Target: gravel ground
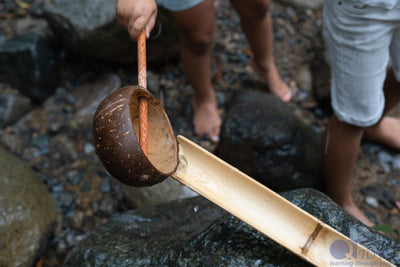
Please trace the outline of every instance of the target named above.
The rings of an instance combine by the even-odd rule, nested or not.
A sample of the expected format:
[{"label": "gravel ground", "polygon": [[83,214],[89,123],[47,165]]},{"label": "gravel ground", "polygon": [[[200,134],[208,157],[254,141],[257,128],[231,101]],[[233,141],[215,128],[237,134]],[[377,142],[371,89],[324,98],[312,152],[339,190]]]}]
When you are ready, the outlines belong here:
[{"label": "gravel ground", "polygon": [[[56,93],[19,122],[0,131],[0,139],[10,151],[29,163],[37,171],[48,186],[60,212],[55,235],[37,266],[60,266],[68,251],[79,241],[86,237],[93,229],[106,222],[112,214],[125,211],[131,208],[124,200],[121,184],[110,177],[101,165],[94,152],[90,124],[80,125],[73,119],[77,112],[76,101],[77,89],[103,71],[112,71],[120,75],[123,84],[136,84],[136,77],[129,74],[132,70],[125,66],[96,65],[65,57],[62,66],[62,80]],[[290,105],[294,112],[317,131],[322,133],[330,114],[326,105],[318,104],[311,94],[299,86],[294,79],[300,67],[311,62],[316,53],[315,48],[321,44],[321,39],[317,38],[321,25],[321,13],[309,10],[299,11],[273,2],[271,12],[274,22],[276,62],[284,79],[291,87],[295,93],[294,100]],[[367,213],[379,223],[387,225],[387,234],[396,239],[400,230],[399,209],[390,204],[384,205],[389,198],[385,193],[385,188],[390,188],[394,198],[400,200],[399,175],[395,162],[397,152],[366,142],[362,148],[354,179],[354,194],[357,202]],[[224,2],[218,11],[217,30],[213,52],[213,62],[214,80],[222,118],[225,112],[224,105],[231,95],[245,87],[252,87],[264,90],[262,83],[250,69],[247,63],[251,54],[244,36],[240,29],[237,16],[228,4]],[[154,72],[160,84],[162,100],[176,132],[189,138],[211,151],[215,148],[211,143],[193,135],[190,106],[188,101],[192,91],[184,77],[181,64],[163,66]],[[45,0],[5,0],[0,3],[0,43],[14,35],[13,22],[19,18],[33,15],[33,10],[38,10]]]}]

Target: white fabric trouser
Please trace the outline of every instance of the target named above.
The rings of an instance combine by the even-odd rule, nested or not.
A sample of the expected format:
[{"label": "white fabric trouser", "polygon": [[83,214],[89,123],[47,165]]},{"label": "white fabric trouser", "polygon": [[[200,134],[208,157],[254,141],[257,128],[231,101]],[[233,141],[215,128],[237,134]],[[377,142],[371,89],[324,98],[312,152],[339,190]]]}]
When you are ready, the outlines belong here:
[{"label": "white fabric trouser", "polygon": [[378,122],[382,115],[385,103],[383,87],[386,76],[386,70],[390,60],[396,77],[400,82],[400,3],[389,8],[380,6],[374,7],[366,5],[364,1],[346,0],[325,0],[323,14],[325,42],[329,51],[331,62],[331,104],[337,118],[341,121],[354,125],[362,127],[370,126]]}]

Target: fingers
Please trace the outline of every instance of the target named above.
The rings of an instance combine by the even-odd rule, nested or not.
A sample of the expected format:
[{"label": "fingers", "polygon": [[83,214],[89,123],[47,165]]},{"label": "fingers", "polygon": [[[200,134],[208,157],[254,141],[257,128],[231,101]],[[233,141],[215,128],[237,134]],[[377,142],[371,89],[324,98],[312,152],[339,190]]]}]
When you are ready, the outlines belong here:
[{"label": "fingers", "polygon": [[146,25],[145,31],[146,33],[146,37],[149,38],[151,30],[154,28],[156,21],[157,14],[157,10],[154,11],[156,12],[151,15],[149,20],[147,24]]},{"label": "fingers", "polygon": [[157,13],[157,8],[156,4],[154,0],[118,0],[116,7],[116,15],[118,23],[119,23],[127,29],[129,34],[132,39],[136,40],[144,28],[145,30],[147,38],[148,37],[155,24]]},{"label": "fingers", "polygon": [[117,22],[123,26],[126,27],[128,24],[129,20],[129,16],[126,15],[127,12],[130,12],[125,10],[127,9],[127,2],[123,0],[118,0],[116,6],[116,14]]},{"label": "fingers", "polygon": [[131,18],[128,22],[128,24],[126,27],[131,38],[131,39],[136,40],[139,36],[142,31],[145,27],[145,23],[141,21],[140,20],[140,19]]}]

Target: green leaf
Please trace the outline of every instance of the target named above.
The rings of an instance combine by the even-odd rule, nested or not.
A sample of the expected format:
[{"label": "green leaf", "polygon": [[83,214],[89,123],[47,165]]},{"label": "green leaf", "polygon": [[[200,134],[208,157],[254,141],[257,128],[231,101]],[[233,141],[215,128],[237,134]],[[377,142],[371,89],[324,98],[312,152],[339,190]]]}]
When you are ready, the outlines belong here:
[{"label": "green leaf", "polygon": [[395,232],[395,230],[390,226],[388,225],[378,224],[371,227],[371,228],[376,231],[387,232]]}]

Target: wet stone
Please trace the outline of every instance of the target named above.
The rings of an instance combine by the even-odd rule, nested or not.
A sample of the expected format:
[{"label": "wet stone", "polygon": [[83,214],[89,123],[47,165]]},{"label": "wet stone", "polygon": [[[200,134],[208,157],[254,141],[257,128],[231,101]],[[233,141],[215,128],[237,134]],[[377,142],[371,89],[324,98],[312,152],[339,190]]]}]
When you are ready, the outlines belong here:
[{"label": "wet stone", "polygon": [[57,207],[64,213],[66,213],[73,208],[73,206],[75,203],[75,197],[72,193],[68,192],[61,191],[59,192],[53,192],[52,195],[53,197],[56,201]]},{"label": "wet stone", "polygon": [[[103,61],[123,63],[134,63],[137,61],[136,48],[136,43],[129,36],[125,28],[118,24],[115,15],[115,7],[116,1],[100,0],[59,0],[55,1],[47,2],[44,7],[44,15],[55,36],[62,46],[66,48],[70,53],[89,59],[99,59]],[[158,21],[162,26],[162,34],[154,41],[150,37],[147,43],[147,61],[157,63],[177,60],[179,53],[179,45],[176,26],[169,12],[162,8],[158,8]],[[155,30],[157,30],[157,22]]]},{"label": "wet stone", "polygon": [[59,81],[58,59],[51,48],[48,45],[45,39],[38,34],[30,33],[24,36],[16,37],[7,41],[0,45],[0,79],[11,84],[16,88],[24,95],[29,97],[35,102],[43,102],[48,96],[54,92]]},{"label": "wet stone", "polygon": [[114,210],[116,210],[117,203],[114,199],[110,198],[105,198],[100,201],[99,209],[98,207],[98,209],[102,216],[107,216],[107,217],[113,214]]},{"label": "wet stone", "polygon": [[89,192],[92,188],[92,183],[89,181],[84,181],[83,185],[80,187],[80,191],[83,192]]},{"label": "wet stone", "polygon": [[0,128],[10,125],[14,123],[33,108],[33,106],[28,98],[20,94],[17,90],[10,88],[10,87],[0,83]]},{"label": "wet stone", "polygon": [[400,155],[395,155],[397,156],[394,156],[392,163],[394,169],[400,170]]},{"label": "wet stone", "polygon": [[55,204],[49,193],[47,188],[35,172],[24,162],[3,149],[0,149],[0,219],[0,266],[33,266],[38,256],[42,253],[44,246],[48,241],[54,230],[56,221],[57,212]]},{"label": "wet stone", "polygon": [[69,224],[71,227],[72,228],[78,229],[82,227],[84,215],[85,214],[81,211],[76,211],[78,212],[74,212],[74,213],[69,219]]},{"label": "wet stone", "polygon": [[320,170],[320,161],[321,136],[294,115],[287,105],[274,96],[261,92],[248,90],[238,94],[230,101],[229,108],[221,128],[220,141],[216,153],[219,157],[268,187],[279,192],[297,188],[308,187],[322,189],[322,180]]},{"label": "wet stone", "polygon": [[109,193],[111,189],[110,181],[111,180],[106,178],[101,182],[100,187],[100,191],[104,193]]},{"label": "wet stone", "polygon": [[[393,208],[395,205],[396,199],[394,194],[391,188],[379,185],[370,185],[372,186],[368,186],[361,188],[361,193],[367,196],[368,197],[375,199],[375,201],[371,200],[373,201],[371,203],[376,201],[377,203],[378,201],[383,204],[384,204],[385,207],[389,209]],[[378,206],[374,204],[371,206],[373,206],[377,207]]]},{"label": "wet stone", "polygon": [[366,197],[366,199],[365,199],[367,204],[372,207],[374,208],[378,208],[379,207],[379,203],[377,199],[372,197]]},{"label": "wet stone", "polygon": [[[201,197],[196,197],[142,209],[137,209],[113,216],[110,221],[96,230],[84,240],[76,244],[67,256],[64,266],[84,266],[89,263],[98,266],[108,266],[112,265],[127,266],[149,265],[158,266],[307,266],[311,265],[240,220],[226,213],[209,201]],[[368,228],[343,211],[340,207],[322,193],[312,189],[301,189],[283,193],[283,196],[295,204],[372,251],[396,264],[400,264],[400,244]]]},{"label": "wet stone", "polygon": [[39,148],[40,151],[48,151],[48,147],[49,139],[50,139],[48,135],[41,135],[32,139],[31,144],[36,147]]},{"label": "wet stone", "polygon": [[93,144],[89,143],[85,143],[83,147],[83,150],[85,154],[91,154],[95,152],[95,148]]},{"label": "wet stone", "polygon": [[81,172],[74,170],[67,172],[67,179],[68,183],[72,185],[76,185],[79,184],[83,177],[83,174]]},{"label": "wet stone", "polygon": [[4,147],[18,155],[21,155],[24,148],[23,142],[21,137],[21,133],[17,131],[15,131],[15,129],[11,127],[7,127],[2,131],[0,133],[0,143],[4,145]]},{"label": "wet stone", "polygon": [[362,144],[362,147],[363,151],[364,151],[369,154],[374,154],[378,153],[381,149],[377,144],[369,142],[366,142]]}]

